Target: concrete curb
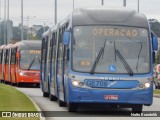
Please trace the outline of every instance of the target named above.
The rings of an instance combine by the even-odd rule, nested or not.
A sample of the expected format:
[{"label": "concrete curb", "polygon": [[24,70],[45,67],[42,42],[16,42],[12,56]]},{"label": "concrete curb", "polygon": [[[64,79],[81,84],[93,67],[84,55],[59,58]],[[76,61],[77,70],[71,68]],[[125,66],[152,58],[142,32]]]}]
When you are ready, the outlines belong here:
[{"label": "concrete curb", "polygon": [[[40,108],[32,98],[21,91],[19,90],[15,87],[16,89],[27,96],[28,99],[29,97],[29,99],[33,104],[37,110],[37,111],[41,112],[42,111]],[[40,116],[40,120],[47,120],[45,119],[47,118]],[[41,113],[41,114],[42,114],[43,113]]]},{"label": "concrete curb", "polygon": [[153,96],[157,98],[160,98],[160,94],[154,94]]},{"label": "concrete curb", "polygon": [[[36,107],[37,111],[42,111],[40,108],[33,99],[32,100],[30,96],[29,98],[29,96],[25,94],[31,101],[34,105]],[[41,116],[40,115],[40,120],[46,120],[46,118]],[[41,114],[42,114],[42,113],[41,112]]]}]

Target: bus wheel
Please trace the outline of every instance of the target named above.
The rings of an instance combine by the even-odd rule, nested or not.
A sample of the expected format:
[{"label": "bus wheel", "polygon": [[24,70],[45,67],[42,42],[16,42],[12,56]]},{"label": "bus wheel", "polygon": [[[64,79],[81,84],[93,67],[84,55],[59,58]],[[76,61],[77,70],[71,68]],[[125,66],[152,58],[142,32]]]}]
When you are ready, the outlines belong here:
[{"label": "bus wheel", "polygon": [[73,103],[67,103],[68,112],[76,112],[78,108],[77,104]]},{"label": "bus wheel", "polygon": [[11,83],[12,86],[16,86],[16,83]]},{"label": "bus wheel", "polygon": [[57,101],[57,97],[53,95],[49,94],[51,95],[49,95],[50,101]]},{"label": "bus wheel", "polygon": [[40,84],[36,84],[36,87],[39,88],[40,88]]},{"label": "bus wheel", "polygon": [[59,99],[58,102],[60,107],[65,107],[66,105],[67,104]]},{"label": "bus wheel", "polygon": [[141,113],[143,108],[143,105],[134,105],[132,108],[132,112]]},{"label": "bus wheel", "polygon": [[21,83],[17,83],[17,87],[22,87],[22,84]]},{"label": "bus wheel", "polygon": [[49,97],[49,94],[47,92],[43,92],[43,97]]}]

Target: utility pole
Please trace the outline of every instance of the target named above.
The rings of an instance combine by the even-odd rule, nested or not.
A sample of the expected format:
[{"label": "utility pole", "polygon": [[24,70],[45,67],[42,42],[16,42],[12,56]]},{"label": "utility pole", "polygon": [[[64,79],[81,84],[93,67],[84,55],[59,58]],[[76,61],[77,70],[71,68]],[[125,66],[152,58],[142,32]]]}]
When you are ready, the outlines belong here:
[{"label": "utility pole", "polygon": [[1,20],[1,0],[0,1],[0,22]]},{"label": "utility pole", "polygon": [[43,29],[45,33],[45,22],[44,23],[44,28],[43,26],[44,29]]},{"label": "utility pole", "polygon": [[73,1],[73,11],[74,9],[74,0]]},{"label": "utility pole", "polygon": [[6,0],[4,0],[4,44],[7,44],[6,35]]},{"label": "utility pole", "polygon": [[102,7],[104,4],[104,0],[102,0],[101,3]]},{"label": "utility pole", "polygon": [[7,7],[7,20],[9,20],[9,0],[8,0]]},{"label": "utility pole", "polygon": [[[0,36],[1,36],[1,0],[0,0]],[[0,43],[3,43],[0,41]],[[0,37],[1,38],[1,37]],[[1,39],[0,39],[1,40]]]},{"label": "utility pole", "polygon": [[123,7],[126,7],[126,0],[123,0]]},{"label": "utility pole", "polygon": [[138,14],[139,12],[139,0],[138,1]]},{"label": "utility pole", "polygon": [[23,0],[21,0],[21,40],[23,40]]},{"label": "utility pole", "polygon": [[55,0],[55,26],[57,23],[57,0]]},{"label": "utility pole", "polygon": [[[0,37],[1,35],[1,26],[2,28],[1,19],[1,0],[0,1]],[[0,41],[1,44],[2,42],[3,41]],[[0,40],[2,40],[1,38]],[[3,44],[4,44],[5,43],[3,43]]]},{"label": "utility pole", "polygon": [[[29,27],[29,19],[36,17],[37,16],[29,17],[31,16],[27,16],[26,20],[27,18],[27,41],[29,38],[29,32],[28,32],[30,28]],[[32,32],[32,27],[31,29],[31,34]]]},{"label": "utility pole", "polygon": [[7,0],[7,22],[6,20],[7,24],[7,32],[6,37],[7,43],[6,41],[7,44],[10,43],[10,39],[9,41],[10,37],[10,30],[9,25],[10,27],[9,16],[9,0]]}]

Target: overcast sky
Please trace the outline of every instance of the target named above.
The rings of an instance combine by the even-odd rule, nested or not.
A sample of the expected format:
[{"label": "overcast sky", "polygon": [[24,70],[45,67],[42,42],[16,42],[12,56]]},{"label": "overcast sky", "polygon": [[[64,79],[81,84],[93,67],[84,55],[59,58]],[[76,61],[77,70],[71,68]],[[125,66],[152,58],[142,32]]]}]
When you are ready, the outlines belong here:
[{"label": "overcast sky", "polygon": [[[50,25],[48,26],[54,25],[54,1],[56,0],[23,0],[24,4],[24,25],[27,25],[27,18],[29,15],[28,23],[29,25],[36,24],[43,24]],[[140,13],[142,13],[146,15],[148,19],[151,18],[158,19],[160,22],[160,0],[139,0],[140,1]],[[57,17],[58,21],[62,20],[64,18],[73,11],[73,0],[57,0]],[[17,26],[20,22],[21,10],[21,0],[10,0],[10,10],[9,15],[11,20],[13,20],[13,24]],[[101,0],[74,0],[74,7],[77,8],[83,8],[92,7],[98,8],[96,7],[101,7]],[[108,8],[115,7],[123,7],[123,0],[104,0],[104,6],[102,6]],[[127,2],[127,7],[130,8],[137,10],[137,0],[126,0]],[[4,19],[4,0],[0,0],[1,2],[0,13],[1,19]]]}]

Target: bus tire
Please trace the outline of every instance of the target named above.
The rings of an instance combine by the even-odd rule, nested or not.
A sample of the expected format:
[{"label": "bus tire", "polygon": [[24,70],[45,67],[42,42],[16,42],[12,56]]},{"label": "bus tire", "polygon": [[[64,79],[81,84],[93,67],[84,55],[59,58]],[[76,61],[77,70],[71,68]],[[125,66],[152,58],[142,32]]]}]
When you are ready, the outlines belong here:
[{"label": "bus tire", "polygon": [[67,103],[68,112],[76,112],[78,108],[77,104],[73,103]]},{"label": "bus tire", "polygon": [[49,94],[47,92],[43,92],[43,97],[49,97]]},{"label": "bus tire", "polygon": [[16,86],[16,83],[11,83],[12,86]]},{"label": "bus tire", "polygon": [[17,83],[17,87],[22,87],[22,84],[21,83]]},{"label": "bus tire", "polygon": [[57,101],[57,97],[53,95],[49,94],[51,95],[49,95],[50,101]]},{"label": "bus tire", "polygon": [[58,102],[59,106],[61,107],[65,107],[66,105],[67,104],[59,99]]},{"label": "bus tire", "polygon": [[133,106],[132,107],[132,112],[139,113],[141,113],[143,108],[143,105],[135,105]]}]

